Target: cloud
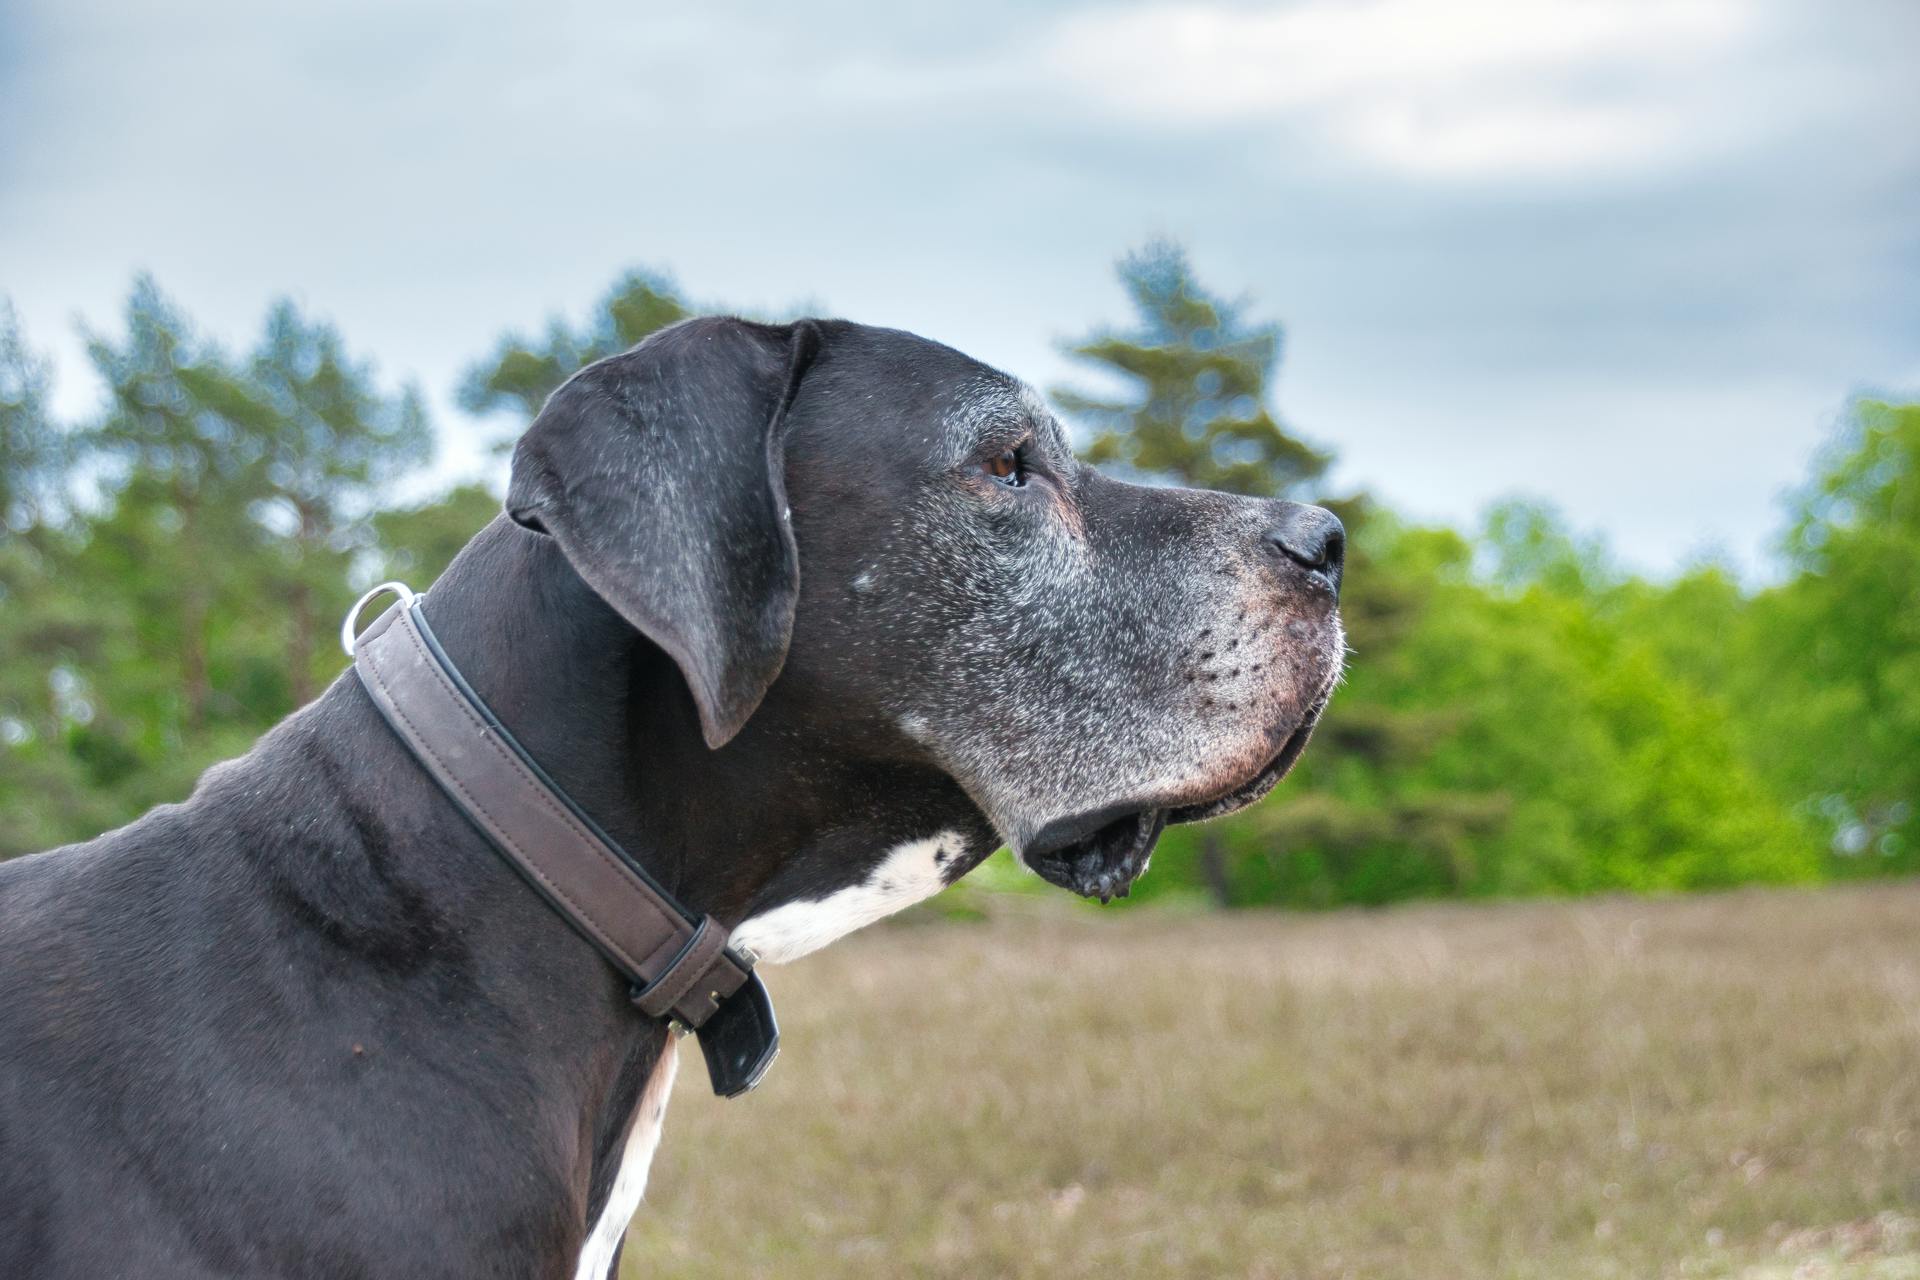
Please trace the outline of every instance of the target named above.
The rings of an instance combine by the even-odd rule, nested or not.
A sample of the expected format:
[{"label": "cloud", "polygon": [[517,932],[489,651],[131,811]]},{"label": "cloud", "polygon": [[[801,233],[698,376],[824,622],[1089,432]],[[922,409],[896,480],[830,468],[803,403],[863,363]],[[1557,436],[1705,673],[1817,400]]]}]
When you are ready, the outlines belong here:
[{"label": "cloud", "polygon": [[1755,10],[1732,0],[1555,0],[1464,0],[1439,6],[1427,0],[1311,0],[1285,8],[1243,9],[1208,3],[1168,3],[1127,10],[1086,10],[1060,20],[1041,54],[1055,76],[1105,112],[1167,127],[1254,124],[1298,118],[1336,145],[1387,169],[1420,175],[1495,176],[1643,166],[1675,160],[1725,135],[1697,110],[1696,88],[1704,65],[1734,55],[1755,27]]}]

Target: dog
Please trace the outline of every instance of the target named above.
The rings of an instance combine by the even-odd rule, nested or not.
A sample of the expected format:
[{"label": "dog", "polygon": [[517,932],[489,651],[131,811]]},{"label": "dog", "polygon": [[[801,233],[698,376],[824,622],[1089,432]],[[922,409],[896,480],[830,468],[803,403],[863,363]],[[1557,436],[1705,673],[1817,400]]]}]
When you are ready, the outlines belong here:
[{"label": "dog", "polygon": [[[1100,899],[1127,892],[1165,825],[1227,814],[1264,795],[1299,756],[1342,668],[1340,521],[1315,506],[1123,482],[1078,462],[1043,400],[1024,384],[932,340],[837,320],[773,325],[709,316],[668,328],[565,382],[517,444],[504,512],[475,536],[422,601],[448,656],[551,778],[677,898],[727,924],[741,952],[785,963],[952,884],[1002,843],[1043,880]],[[677,1060],[668,1025],[635,1012],[626,981],[494,851],[425,773],[350,672],[239,758],[210,768],[189,798],[84,844],[0,864],[0,1276],[606,1278],[641,1197]]]}]

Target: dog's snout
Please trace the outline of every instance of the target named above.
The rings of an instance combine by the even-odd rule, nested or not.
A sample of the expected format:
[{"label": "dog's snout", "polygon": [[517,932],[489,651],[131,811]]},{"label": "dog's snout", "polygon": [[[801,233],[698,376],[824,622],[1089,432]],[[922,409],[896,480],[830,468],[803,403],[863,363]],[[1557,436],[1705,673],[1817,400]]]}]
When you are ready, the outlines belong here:
[{"label": "dog's snout", "polygon": [[1308,570],[1322,575],[1337,589],[1343,567],[1346,537],[1343,523],[1331,512],[1318,506],[1290,503],[1285,511],[1263,536],[1269,550]]}]

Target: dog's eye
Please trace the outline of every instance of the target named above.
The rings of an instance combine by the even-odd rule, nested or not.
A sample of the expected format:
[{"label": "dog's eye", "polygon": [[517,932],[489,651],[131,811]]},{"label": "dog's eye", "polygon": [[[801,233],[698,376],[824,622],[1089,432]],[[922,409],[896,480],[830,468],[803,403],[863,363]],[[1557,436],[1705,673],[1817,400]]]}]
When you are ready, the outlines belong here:
[{"label": "dog's eye", "polygon": [[1022,450],[1016,448],[1004,451],[987,462],[986,469],[993,478],[1010,487],[1022,487],[1027,481],[1027,471]]}]

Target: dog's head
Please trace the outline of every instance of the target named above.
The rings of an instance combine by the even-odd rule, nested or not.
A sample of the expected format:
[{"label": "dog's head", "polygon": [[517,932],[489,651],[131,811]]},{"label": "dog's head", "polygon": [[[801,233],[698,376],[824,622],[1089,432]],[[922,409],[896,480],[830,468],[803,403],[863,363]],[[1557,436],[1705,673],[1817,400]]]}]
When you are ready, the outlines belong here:
[{"label": "dog's head", "polygon": [[1329,512],[1300,504],[1118,482],[1076,460],[1055,417],[1026,385],[938,344],[900,332],[830,321],[770,326],[714,317],[682,323],[582,372],[558,390],[518,447],[508,505],[515,519],[548,531],[586,582],[679,665],[710,746],[722,747],[761,709],[835,752],[944,773],[1028,866],[1050,881],[1090,896],[1121,892],[1142,869],[1164,824],[1222,815],[1264,795],[1296,759],[1339,674],[1344,643],[1336,610],[1344,533]]}]

